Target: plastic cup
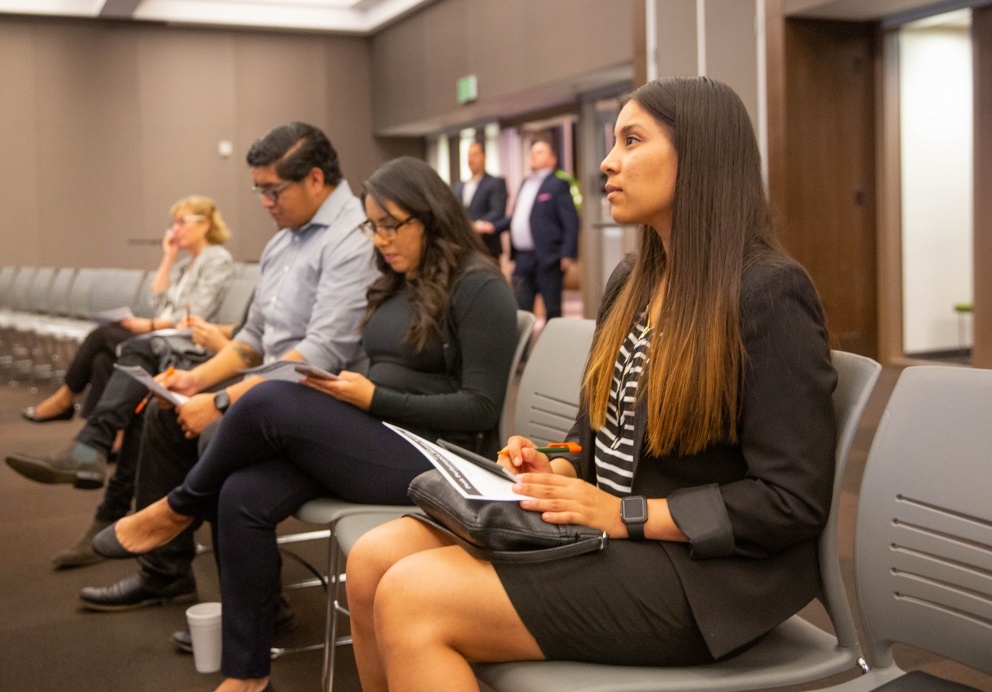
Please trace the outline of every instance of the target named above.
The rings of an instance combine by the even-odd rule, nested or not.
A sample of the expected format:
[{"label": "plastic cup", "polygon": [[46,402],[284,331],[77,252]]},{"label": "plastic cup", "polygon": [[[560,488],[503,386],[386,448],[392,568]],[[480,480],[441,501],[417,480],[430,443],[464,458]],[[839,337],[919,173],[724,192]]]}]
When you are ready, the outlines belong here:
[{"label": "plastic cup", "polygon": [[214,673],[220,670],[222,646],[221,603],[217,602],[204,602],[189,607],[186,612],[192,643],[195,668],[200,673]]}]

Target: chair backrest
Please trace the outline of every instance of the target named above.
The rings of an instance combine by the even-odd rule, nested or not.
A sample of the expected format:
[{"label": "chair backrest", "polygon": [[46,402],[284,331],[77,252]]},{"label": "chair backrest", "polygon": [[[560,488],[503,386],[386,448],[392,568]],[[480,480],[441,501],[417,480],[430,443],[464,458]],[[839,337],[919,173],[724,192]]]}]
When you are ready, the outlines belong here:
[{"label": "chair backrest", "polygon": [[222,302],[218,309],[213,321],[217,324],[225,325],[230,324],[242,324],[253,297],[258,278],[240,275],[232,279]]},{"label": "chair backrest", "polygon": [[69,314],[69,298],[72,285],[77,272],[76,268],[66,267],[58,270],[53,278],[49,292],[47,307],[47,312],[51,315],[64,316]]},{"label": "chair backrest", "polygon": [[903,370],[881,419],[868,458],[860,492],[855,537],[855,575],[868,652],[877,667],[893,666],[891,644],[899,641],[992,674],[992,441],[992,371],[952,367],[920,366]]},{"label": "chair backrest", "polygon": [[832,363],[838,375],[838,382],[832,397],[836,426],[835,474],[831,504],[827,522],[819,541],[819,552],[823,592],[821,600],[831,620],[839,645],[846,648],[859,647],[858,635],[840,569],[838,542],[838,518],[843,479],[850,451],[862,414],[881,371],[881,366],[870,358],[842,351],[831,351]]},{"label": "chair backrest", "polygon": [[540,334],[524,369],[517,395],[513,424],[513,433],[525,436],[538,444],[563,440],[573,423],[578,410],[581,381],[591,344],[595,325],[594,320],[554,318],[547,322]]},{"label": "chair backrest", "polygon": [[100,277],[102,270],[91,268],[83,268],[78,271],[69,293],[69,315],[74,318],[81,319],[88,318],[91,313],[90,306],[90,298],[97,281]]},{"label": "chair backrest", "polygon": [[12,296],[11,287],[19,267],[11,266],[0,267],[0,309],[4,309],[9,308],[10,302]]},{"label": "chair backrest", "polygon": [[260,265],[256,262],[235,262],[235,278],[243,278],[249,280],[253,286],[256,285],[260,275]]},{"label": "chair backrest", "polygon": [[28,288],[23,307],[24,311],[33,313],[42,314],[47,311],[50,287],[56,272],[55,268],[49,267],[42,267],[37,270]]},{"label": "chair backrest", "polygon": [[22,267],[16,274],[13,279],[9,288],[10,298],[7,306],[14,311],[25,311],[27,308],[29,291],[38,268],[32,267]]},{"label": "chair backrest", "polygon": [[144,275],[141,281],[133,304],[131,305],[133,314],[138,317],[151,318],[155,316],[156,310],[155,300],[152,296],[151,287],[157,273],[156,271],[147,271]]},{"label": "chair backrest", "polygon": [[91,314],[122,307],[134,305],[140,285],[144,276],[144,270],[107,268],[99,270],[100,274],[94,285],[90,298],[90,306]]},{"label": "chair backrest", "polygon": [[504,402],[499,423],[499,436],[500,444],[504,443],[512,433],[512,398],[510,394],[513,382],[516,377],[516,371],[531,336],[536,319],[532,312],[522,310],[517,310],[517,344],[513,356],[508,376]]}]

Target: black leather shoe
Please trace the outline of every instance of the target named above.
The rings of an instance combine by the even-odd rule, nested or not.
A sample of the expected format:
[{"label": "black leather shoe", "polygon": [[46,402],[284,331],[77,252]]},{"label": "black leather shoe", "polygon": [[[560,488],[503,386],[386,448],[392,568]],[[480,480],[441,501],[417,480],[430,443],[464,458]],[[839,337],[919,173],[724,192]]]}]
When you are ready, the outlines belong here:
[{"label": "black leather shoe", "polygon": [[181,577],[162,589],[154,589],[147,585],[140,573],[136,573],[113,584],[103,587],[84,587],[79,594],[84,608],[104,612],[113,612],[137,609],[151,606],[192,601],[196,600],[196,586],[192,576]]},{"label": "black leather shoe", "polygon": [[[273,631],[275,636],[279,636],[293,631],[297,625],[293,611],[283,595],[277,602]],[[192,644],[190,632],[188,628],[173,632],[171,639],[176,648],[187,653],[192,653]]]},{"label": "black leather shoe", "polygon": [[14,453],[6,456],[6,464],[23,476],[40,483],[51,484],[70,484],[79,489],[97,489],[103,487],[107,466],[106,453],[82,443],[74,443],[50,455],[40,457],[26,454]]},{"label": "black leather shoe", "polygon": [[73,418],[76,410],[74,405],[70,405],[68,408],[57,414],[47,417],[42,417],[38,415],[34,406],[27,407],[21,410],[21,416],[30,422],[39,423],[43,423],[57,421],[67,421]]}]

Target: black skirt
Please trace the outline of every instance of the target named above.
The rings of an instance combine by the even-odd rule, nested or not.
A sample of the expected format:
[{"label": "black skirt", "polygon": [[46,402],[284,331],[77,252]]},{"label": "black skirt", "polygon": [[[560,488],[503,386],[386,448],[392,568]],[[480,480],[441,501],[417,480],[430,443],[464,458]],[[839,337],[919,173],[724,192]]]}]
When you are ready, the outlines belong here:
[{"label": "black skirt", "polygon": [[618,539],[596,553],[540,564],[494,564],[496,571],[516,611],[548,660],[565,660],[612,664],[656,666],[701,664],[713,661],[693,616],[678,577],[667,553],[654,541],[638,542]]}]

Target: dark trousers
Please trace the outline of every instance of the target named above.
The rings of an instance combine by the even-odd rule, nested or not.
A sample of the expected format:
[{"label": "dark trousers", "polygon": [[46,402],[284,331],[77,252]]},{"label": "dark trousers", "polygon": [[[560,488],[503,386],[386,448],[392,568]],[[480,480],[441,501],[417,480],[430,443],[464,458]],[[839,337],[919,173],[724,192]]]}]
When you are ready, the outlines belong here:
[{"label": "dark trousers", "polygon": [[131,331],[116,323],[111,323],[96,328],[86,336],[67,369],[64,382],[74,394],[81,394],[88,384],[91,388],[81,411],[84,417],[89,417],[101,397],[105,387],[112,374],[118,345],[135,335]]},{"label": "dark trousers", "polygon": [[560,317],[562,313],[561,304],[563,273],[558,259],[541,261],[534,251],[515,251],[514,257],[515,265],[513,276],[513,285],[519,309],[532,312],[536,295],[540,294],[545,305],[547,318]]},{"label": "dark trousers", "polygon": [[[96,512],[96,519],[102,521],[115,521],[125,515],[131,508],[142,433],[142,417],[135,414],[135,409],[148,393],[147,389],[131,377],[118,371],[114,371],[105,384],[102,395],[90,414],[86,424],[75,437],[76,441],[98,449],[106,454],[110,452],[118,429],[124,431],[124,438],[113,475],[109,479],[103,500]],[[120,358],[114,358],[120,365],[138,365],[154,376],[158,371],[158,357],[148,349],[140,347],[142,340],[130,340],[122,343]]]},{"label": "dark trousers", "polygon": [[[402,438],[382,426],[380,419],[327,395],[291,382],[263,382],[252,389],[227,412],[207,449],[181,485],[168,495],[171,508],[183,514],[208,518],[213,522],[224,612],[221,672],[228,677],[255,678],[269,675],[273,619],[279,588],[279,559],[275,527],[309,499],[329,494],[354,502],[382,504],[410,504],[406,490],[413,477],[432,467],[425,457]],[[143,454],[139,489],[146,464]]]}]

